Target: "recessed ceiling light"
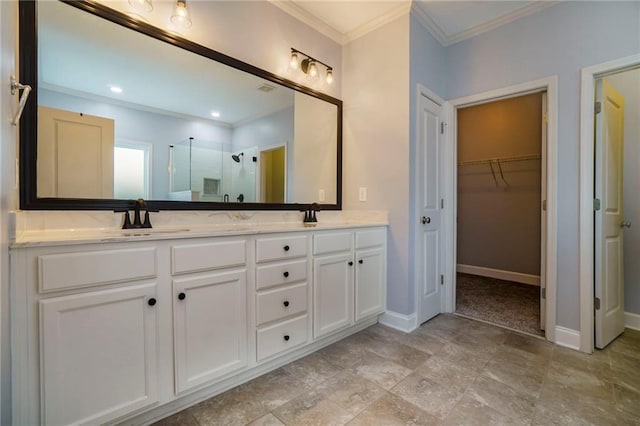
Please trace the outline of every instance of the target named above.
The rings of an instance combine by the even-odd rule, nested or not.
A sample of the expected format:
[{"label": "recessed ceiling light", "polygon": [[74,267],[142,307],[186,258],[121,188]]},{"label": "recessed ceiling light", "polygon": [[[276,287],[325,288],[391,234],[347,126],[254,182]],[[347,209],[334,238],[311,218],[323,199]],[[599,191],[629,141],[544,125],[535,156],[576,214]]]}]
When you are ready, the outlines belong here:
[{"label": "recessed ceiling light", "polygon": [[110,91],[114,93],[119,94],[123,92],[123,89],[117,86],[110,86]]},{"label": "recessed ceiling light", "polygon": [[220,113],[216,111],[212,111],[214,112],[211,112],[211,116],[215,118],[219,118],[220,117]]}]

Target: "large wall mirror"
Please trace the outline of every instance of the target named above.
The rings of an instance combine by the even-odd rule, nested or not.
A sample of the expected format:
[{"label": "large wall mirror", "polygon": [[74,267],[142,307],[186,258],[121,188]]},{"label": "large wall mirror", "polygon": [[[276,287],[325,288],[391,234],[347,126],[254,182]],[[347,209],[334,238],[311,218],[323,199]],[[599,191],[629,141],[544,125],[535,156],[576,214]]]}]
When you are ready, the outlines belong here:
[{"label": "large wall mirror", "polygon": [[175,210],[196,209],[300,209],[302,204],[317,202],[325,209],[341,209],[342,102],[137,20],[98,3],[87,1],[20,1],[20,80],[35,87],[20,124],[21,209],[116,209],[128,207],[137,198],[147,199],[152,208]]}]

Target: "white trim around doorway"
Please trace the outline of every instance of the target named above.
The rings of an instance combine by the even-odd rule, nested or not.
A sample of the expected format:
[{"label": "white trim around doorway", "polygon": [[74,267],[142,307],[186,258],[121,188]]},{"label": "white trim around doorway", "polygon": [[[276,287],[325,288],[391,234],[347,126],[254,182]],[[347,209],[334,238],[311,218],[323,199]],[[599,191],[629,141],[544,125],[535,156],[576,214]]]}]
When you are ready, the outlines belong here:
[{"label": "white trim around doorway", "polygon": [[623,58],[583,68],[581,72],[580,117],[580,134],[579,138],[580,160],[579,191],[580,198],[579,211],[579,279],[580,309],[580,350],[587,353],[592,353],[594,349],[594,231],[593,202],[594,192],[593,188],[594,174],[594,105],[595,101],[594,86],[594,79],[604,74],[616,72],[640,66],[640,55],[632,55]]},{"label": "white trim around doorway", "polygon": [[447,102],[447,120],[449,124],[445,149],[445,172],[443,193],[446,200],[450,200],[449,208],[445,213],[445,277],[450,278],[445,281],[445,312],[455,312],[455,282],[457,259],[456,235],[457,189],[457,143],[456,126],[457,108],[490,102],[542,91],[547,91],[548,134],[546,158],[547,172],[547,218],[546,251],[547,256],[546,271],[546,325],[545,336],[548,341],[556,342],[557,254],[557,119],[558,115],[557,92],[557,75],[452,100]]}]

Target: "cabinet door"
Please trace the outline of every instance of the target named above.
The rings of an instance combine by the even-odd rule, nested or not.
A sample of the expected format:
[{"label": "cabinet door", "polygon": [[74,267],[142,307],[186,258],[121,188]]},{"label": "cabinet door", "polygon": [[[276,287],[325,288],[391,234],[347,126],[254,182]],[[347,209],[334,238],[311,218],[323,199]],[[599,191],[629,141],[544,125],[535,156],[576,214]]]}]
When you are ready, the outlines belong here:
[{"label": "cabinet door", "polygon": [[384,248],[378,248],[356,251],[356,272],[355,289],[356,297],[355,301],[356,321],[373,314],[384,312],[385,290],[385,285],[386,278]]},{"label": "cabinet door", "polygon": [[174,333],[176,384],[176,394],[244,367],[247,363],[246,270],[236,271],[216,273],[197,277],[174,280]]},{"label": "cabinet door", "polygon": [[156,402],[157,360],[156,329],[157,318],[155,302],[156,283],[55,298],[40,301],[41,329],[41,352],[42,424],[60,425],[67,424],[100,424]]},{"label": "cabinet door", "polygon": [[353,271],[354,267],[351,251],[343,254],[314,258],[314,337],[317,338],[349,325],[353,322]]}]

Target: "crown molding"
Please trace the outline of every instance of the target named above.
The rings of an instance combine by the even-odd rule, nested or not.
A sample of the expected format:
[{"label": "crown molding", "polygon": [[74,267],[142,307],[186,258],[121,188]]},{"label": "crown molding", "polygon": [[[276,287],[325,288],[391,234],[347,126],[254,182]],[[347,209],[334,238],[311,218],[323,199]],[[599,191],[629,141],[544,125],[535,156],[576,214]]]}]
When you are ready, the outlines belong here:
[{"label": "crown molding", "polygon": [[372,20],[349,32],[345,36],[345,43],[348,43],[373,31],[400,17],[410,13],[412,6],[412,1],[406,1],[382,15]]},{"label": "crown molding", "polygon": [[422,25],[426,27],[437,40],[445,47],[476,36],[507,24],[529,15],[533,14],[552,6],[556,5],[559,1],[542,1],[535,2],[494,19],[457,33],[448,37],[444,32],[417,3],[412,7],[412,11]]},{"label": "crown molding", "polygon": [[345,36],[340,32],[302,8],[290,1],[284,0],[267,0],[272,4],[293,17],[301,21],[307,25],[341,45],[345,45]]}]

